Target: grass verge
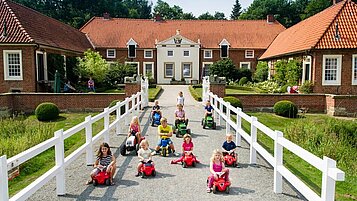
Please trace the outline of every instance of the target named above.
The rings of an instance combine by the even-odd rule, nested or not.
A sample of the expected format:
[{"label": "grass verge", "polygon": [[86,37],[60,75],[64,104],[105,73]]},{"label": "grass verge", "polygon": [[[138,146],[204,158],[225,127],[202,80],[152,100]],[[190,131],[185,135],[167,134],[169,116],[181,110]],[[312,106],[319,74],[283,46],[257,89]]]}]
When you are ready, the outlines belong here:
[{"label": "grass verge", "polygon": [[162,87],[160,86],[156,86],[156,88],[149,88],[149,101],[151,102],[155,101],[157,97],[160,93],[162,91]]},{"label": "grass verge", "polygon": [[197,101],[202,101],[202,88],[194,88],[191,86],[189,86],[189,90],[191,94],[192,97]]}]

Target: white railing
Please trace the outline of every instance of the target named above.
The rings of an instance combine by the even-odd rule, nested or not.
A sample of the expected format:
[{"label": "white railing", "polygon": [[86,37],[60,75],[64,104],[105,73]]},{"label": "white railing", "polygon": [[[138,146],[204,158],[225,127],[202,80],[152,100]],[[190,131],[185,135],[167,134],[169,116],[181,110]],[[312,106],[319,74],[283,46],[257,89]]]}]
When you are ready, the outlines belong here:
[{"label": "white railing", "polygon": [[[87,116],[83,122],[65,131],[62,129],[55,132],[53,137],[17,155],[7,159],[5,155],[0,157],[0,201],[9,201],[25,200],[33,194],[54,177],[56,177],[56,187],[57,195],[62,195],[66,194],[65,181],[65,167],[70,164],[79,157],[82,153],[86,152],[86,161],[87,165],[92,165],[94,162],[93,144],[103,137],[105,142],[109,142],[109,131],[115,129],[118,134],[121,128],[119,122],[124,118],[127,125],[129,121],[129,115],[134,112],[137,116],[140,109],[148,105],[148,91],[147,78],[146,80],[145,87],[142,91],[130,97],[110,108],[105,108],[103,112],[94,116]],[[15,167],[16,167],[54,146],[55,148],[55,166],[19,192],[9,199],[8,184],[8,171]],[[71,154],[64,158],[64,140],[75,134],[85,129],[86,142]],[[104,118],[104,128],[92,138],[92,124]],[[110,113],[115,111],[116,115],[115,119],[111,124],[109,119]],[[121,107],[125,105],[125,113],[121,116]]]},{"label": "white railing", "polygon": [[[218,123],[221,125],[223,118],[226,122],[226,133],[230,132],[231,127],[236,131],[236,145],[241,146],[241,136],[247,141],[250,146],[250,164],[256,164],[257,152],[274,168],[274,193],[282,193],[282,187],[283,177],[290,183],[306,198],[313,201],[335,201],[335,181],[344,181],[345,173],[336,167],[336,161],[325,156],[321,159],[285,138],[283,137],[283,133],[279,131],[274,131],[258,121],[256,117],[245,114],[239,107],[235,108],[228,102],[226,102],[221,98],[209,91],[209,81],[206,86],[208,85],[208,89],[206,95],[208,101],[209,99],[214,109],[215,115],[219,114],[219,119]],[[302,181],[283,165],[283,148],[287,149],[291,152],[321,171],[322,171],[322,181],[321,196],[320,196],[312,190]],[[257,142],[257,131],[260,130],[260,131],[274,140],[274,155],[272,155]],[[250,135],[242,129],[242,119],[243,119],[251,124]],[[231,114],[232,112],[236,113],[236,122],[231,120]],[[226,109],[224,113],[224,108]]]}]

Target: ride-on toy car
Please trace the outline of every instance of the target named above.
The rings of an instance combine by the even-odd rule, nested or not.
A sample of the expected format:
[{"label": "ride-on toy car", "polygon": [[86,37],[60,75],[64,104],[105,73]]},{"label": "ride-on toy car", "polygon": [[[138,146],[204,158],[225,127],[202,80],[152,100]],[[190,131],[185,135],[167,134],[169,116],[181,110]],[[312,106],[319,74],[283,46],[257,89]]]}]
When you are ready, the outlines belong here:
[{"label": "ride-on toy car", "polygon": [[191,130],[187,128],[187,127],[184,121],[180,121],[177,126],[177,128],[174,128],[174,132],[176,135],[176,137],[183,137],[183,135],[187,134],[191,134]]},{"label": "ride-on toy car", "polygon": [[[230,185],[231,185],[230,181],[226,181],[225,176],[225,172],[216,172],[217,176],[218,174],[218,179],[215,179],[213,183],[212,190],[215,195],[218,192],[224,192],[228,194],[229,194],[230,189]],[[207,184],[208,182],[209,177],[207,180]]]},{"label": "ride-on toy car", "polygon": [[214,119],[212,115],[207,115],[206,117],[202,119],[201,126],[202,124],[203,129],[207,128],[205,127],[216,129],[216,122],[214,122]]},{"label": "ride-on toy car", "polygon": [[169,155],[170,152],[171,154],[171,148],[170,148],[168,139],[167,138],[169,137],[163,136],[161,138],[161,145],[160,149],[161,151],[161,155],[165,157]]},{"label": "ride-on toy car", "polygon": [[155,177],[156,175],[155,167],[154,166],[151,162],[152,161],[142,161],[143,166],[142,164],[140,171],[142,179],[143,178],[145,178],[147,176],[151,176]]},{"label": "ride-on toy car", "polygon": [[158,112],[154,112],[153,116],[152,117],[151,119],[150,117],[151,121],[151,126],[153,126],[157,125],[157,126],[161,124],[160,122],[161,118],[161,116]]},{"label": "ride-on toy car", "polygon": [[183,159],[182,164],[183,168],[185,168],[189,166],[195,167],[197,162],[197,161],[193,155],[191,151],[185,151],[184,154],[185,154]]},{"label": "ride-on toy car", "polygon": [[239,166],[238,165],[237,158],[235,153],[232,149],[231,151],[227,151],[229,152],[224,156],[225,164],[225,165],[235,167]]},{"label": "ride-on toy car", "polygon": [[96,186],[99,184],[104,184],[108,186],[110,185],[110,176],[106,171],[105,166],[101,168],[99,168],[100,170],[100,172],[94,177],[93,181],[93,185]]},{"label": "ride-on toy car", "polygon": [[135,151],[136,156],[139,149],[139,145],[141,140],[146,138],[142,137],[139,142],[138,141],[136,135],[136,133],[132,132],[131,136],[128,138],[127,138],[125,143],[121,145],[120,150],[121,155],[124,156],[125,156],[127,151]]}]

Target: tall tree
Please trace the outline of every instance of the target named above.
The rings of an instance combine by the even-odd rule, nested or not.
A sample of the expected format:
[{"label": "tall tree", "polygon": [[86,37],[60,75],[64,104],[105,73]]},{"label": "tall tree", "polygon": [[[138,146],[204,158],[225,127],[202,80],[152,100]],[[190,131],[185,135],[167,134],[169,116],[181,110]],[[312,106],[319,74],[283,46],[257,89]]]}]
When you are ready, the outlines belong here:
[{"label": "tall tree", "polygon": [[160,14],[160,15],[166,19],[182,19],[183,13],[183,12],[182,8],[176,5],[175,5],[172,7],[167,3],[161,0],[158,0],[156,5],[155,5],[153,9],[154,13]]},{"label": "tall tree", "polygon": [[216,18],[208,12],[202,14],[197,18],[200,20],[213,20]]},{"label": "tall tree", "polygon": [[183,13],[182,18],[182,19],[189,20],[196,20],[197,19],[191,12],[189,13]]},{"label": "tall tree", "polygon": [[310,1],[307,5],[305,9],[303,14],[301,14],[301,16],[302,20],[314,15],[319,12],[323,10],[332,5],[332,1],[330,0],[310,0]]},{"label": "tall tree", "polygon": [[217,12],[217,10],[214,15],[214,18],[217,20],[226,20],[225,14],[221,12]]},{"label": "tall tree", "polygon": [[240,3],[239,0],[236,0],[234,5],[232,9],[232,13],[230,17],[233,21],[234,20],[238,19],[242,12],[242,8]]}]

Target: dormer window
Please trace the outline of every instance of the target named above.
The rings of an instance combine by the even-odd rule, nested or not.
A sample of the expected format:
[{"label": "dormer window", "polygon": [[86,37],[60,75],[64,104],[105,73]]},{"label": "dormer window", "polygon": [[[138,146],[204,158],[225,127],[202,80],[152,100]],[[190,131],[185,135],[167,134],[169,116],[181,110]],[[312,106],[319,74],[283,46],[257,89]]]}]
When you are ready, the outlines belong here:
[{"label": "dormer window", "polygon": [[220,45],[221,53],[221,58],[227,58],[228,56],[229,45],[230,45],[226,39],[223,39],[219,45]]},{"label": "dormer window", "polygon": [[131,58],[135,58],[136,56],[136,50],[137,44],[132,38],[127,42],[128,52],[128,57]]},{"label": "dormer window", "polygon": [[107,49],[107,58],[116,58],[116,53],[115,49]]}]

